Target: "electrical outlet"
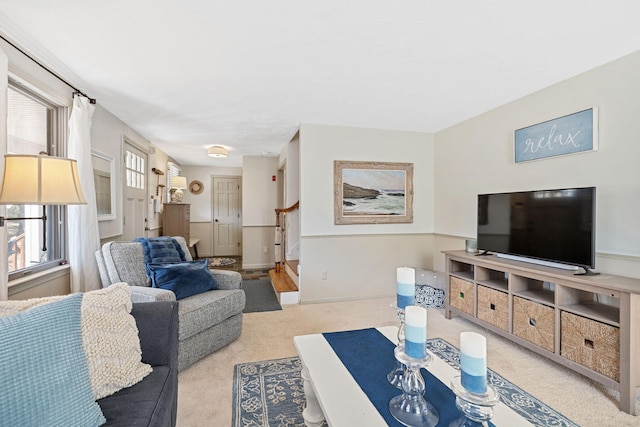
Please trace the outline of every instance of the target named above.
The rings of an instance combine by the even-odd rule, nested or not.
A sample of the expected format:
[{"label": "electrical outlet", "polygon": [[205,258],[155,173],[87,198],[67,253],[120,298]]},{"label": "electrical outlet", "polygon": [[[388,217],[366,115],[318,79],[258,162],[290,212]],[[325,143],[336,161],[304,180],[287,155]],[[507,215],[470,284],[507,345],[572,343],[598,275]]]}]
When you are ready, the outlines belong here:
[{"label": "electrical outlet", "polygon": [[267,254],[268,252],[268,248],[267,246],[263,246],[263,254]]},{"label": "electrical outlet", "polygon": [[327,280],[327,271],[323,271],[321,274],[321,280]]}]

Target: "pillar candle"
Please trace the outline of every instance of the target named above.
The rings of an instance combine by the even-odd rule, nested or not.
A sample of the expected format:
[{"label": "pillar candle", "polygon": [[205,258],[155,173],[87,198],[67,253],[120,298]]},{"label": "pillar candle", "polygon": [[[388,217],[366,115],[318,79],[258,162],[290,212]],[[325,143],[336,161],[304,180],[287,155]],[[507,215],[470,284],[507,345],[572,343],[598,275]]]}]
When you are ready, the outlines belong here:
[{"label": "pillar candle", "polygon": [[397,308],[402,309],[415,303],[415,269],[408,267],[397,268]]},{"label": "pillar candle", "polygon": [[470,392],[478,394],[484,394],[487,390],[487,374],[486,351],[486,338],[478,333],[470,332],[462,332],[460,335],[460,356],[461,378],[461,383],[464,388]]},{"label": "pillar candle", "polygon": [[413,305],[405,307],[405,353],[409,356],[418,359],[423,359],[426,355],[427,325],[427,310],[422,307]]}]

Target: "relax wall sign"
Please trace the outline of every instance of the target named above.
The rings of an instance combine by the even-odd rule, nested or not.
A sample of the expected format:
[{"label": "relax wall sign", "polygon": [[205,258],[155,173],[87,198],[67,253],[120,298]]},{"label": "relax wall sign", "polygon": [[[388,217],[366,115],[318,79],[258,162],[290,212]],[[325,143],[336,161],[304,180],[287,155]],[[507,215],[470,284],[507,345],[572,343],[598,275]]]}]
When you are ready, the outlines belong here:
[{"label": "relax wall sign", "polygon": [[515,159],[516,163],[544,158],[597,150],[598,146],[597,107],[588,109],[517,130],[514,135]]}]

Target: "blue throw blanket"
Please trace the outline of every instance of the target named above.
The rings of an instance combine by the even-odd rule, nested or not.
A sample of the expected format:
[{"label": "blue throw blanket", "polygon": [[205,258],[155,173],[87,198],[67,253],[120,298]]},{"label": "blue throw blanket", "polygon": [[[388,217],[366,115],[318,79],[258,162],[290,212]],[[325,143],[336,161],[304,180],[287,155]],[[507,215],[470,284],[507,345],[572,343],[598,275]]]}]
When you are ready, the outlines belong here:
[{"label": "blue throw blanket", "polygon": [[154,238],[138,238],[133,241],[141,243],[146,264],[153,263],[170,263],[187,261],[185,254],[177,240],[171,237],[156,237]]}]

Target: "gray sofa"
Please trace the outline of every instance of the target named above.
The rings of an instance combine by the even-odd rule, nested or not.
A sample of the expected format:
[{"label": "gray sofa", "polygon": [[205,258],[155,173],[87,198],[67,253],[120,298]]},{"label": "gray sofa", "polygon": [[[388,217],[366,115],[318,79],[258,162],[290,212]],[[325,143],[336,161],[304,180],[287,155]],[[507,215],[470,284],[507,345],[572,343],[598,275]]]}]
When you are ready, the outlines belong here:
[{"label": "gray sofa", "polygon": [[161,302],[134,304],[131,313],[135,319],[139,334],[143,362],[152,366],[154,370],[140,382],[97,401],[107,421],[103,426],[116,427],[142,426],[171,427],[176,425],[178,385],[178,308],[176,302]]},{"label": "gray sofa", "polygon": [[[212,271],[219,288],[179,300],[179,345],[178,370],[180,371],[235,340],[240,336],[242,327],[242,312],[245,306],[245,294],[241,288],[242,278],[239,272],[219,270]],[[132,286],[132,299],[133,303],[159,301],[175,301],[175,295],[172,291],[151,287],[146,272],[142,245],[138,242],[108,242],[96,253],[96,257],[103,287],[120,282],[125,282]],[[180,244],[188,260],[193,260],[183,237],[174,237]]]}]

